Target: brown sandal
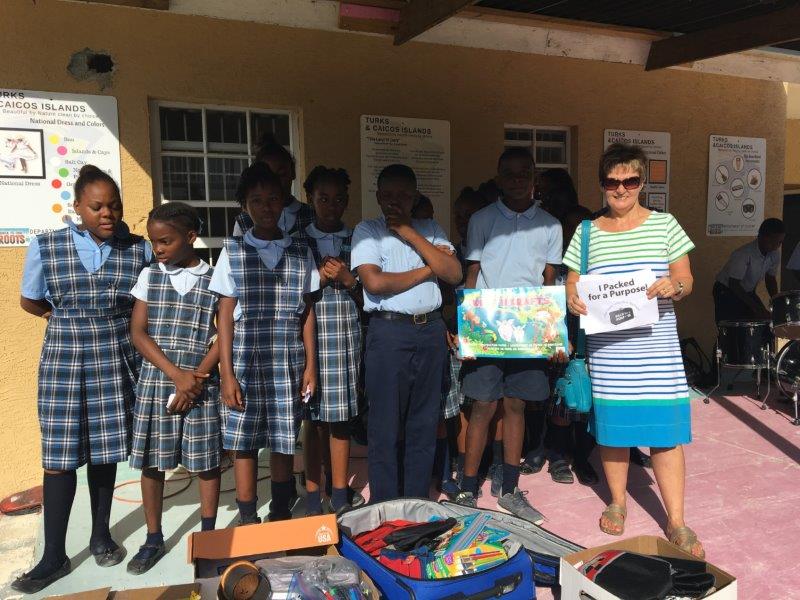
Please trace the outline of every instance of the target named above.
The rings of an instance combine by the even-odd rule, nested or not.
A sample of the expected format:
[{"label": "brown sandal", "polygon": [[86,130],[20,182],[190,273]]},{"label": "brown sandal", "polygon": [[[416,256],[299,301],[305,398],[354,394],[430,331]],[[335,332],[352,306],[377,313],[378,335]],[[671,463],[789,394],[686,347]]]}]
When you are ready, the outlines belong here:
[{"label": "brown sandal", "polygon": [[700,543],[696,534],[691,528],[684,526],[667,532],[668,540],[696,558],[701,560],[705,558],[705,552],[701,543]]},{"label": "brown sandal", "polygon": [[[626,509],[614,503],[608,505],[601,515],[600,522],[600,528],[604,533],[615,536],[621,536],[624,532],[624,525],[627,514]],[[611,529],[603,526],[603,518],[604,518],[613,525],[620,528],[619,530]]]}]

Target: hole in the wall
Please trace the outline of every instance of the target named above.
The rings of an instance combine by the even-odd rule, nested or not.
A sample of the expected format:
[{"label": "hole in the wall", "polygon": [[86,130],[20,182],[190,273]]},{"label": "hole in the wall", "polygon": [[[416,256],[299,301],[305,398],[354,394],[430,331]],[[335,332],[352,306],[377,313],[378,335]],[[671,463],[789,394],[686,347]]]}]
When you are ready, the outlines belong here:
[{"label": "hole in the wall", "polygon": [[114,63],[110,55],[106,54],[94,54],[88,58],[87,63],[89,71],[93,71],[99,74],[108,73],[112,72],[114,67]]},{"label": "hole in the wall", "polygon": [[112,81],[112,77],[116,67],[115,63],[112,57],[108,52],[102,51],[97,51],[86,48],[71,55],[67,69],[72,76],[79,81],[98,81],[102,90],[103,89],[110,86]]}]

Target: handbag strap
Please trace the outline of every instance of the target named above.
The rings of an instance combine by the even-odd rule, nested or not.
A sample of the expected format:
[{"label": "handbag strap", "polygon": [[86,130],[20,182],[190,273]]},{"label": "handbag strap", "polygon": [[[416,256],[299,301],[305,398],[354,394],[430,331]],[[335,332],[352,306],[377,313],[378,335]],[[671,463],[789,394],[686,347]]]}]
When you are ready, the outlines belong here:
[{"label": "handbag strap", "polygon": [[[584,220],[581,224],[581,255],[580,274],[585,275],[588,271],[588,266],[589,244],[591,232],[591,220]],[[583,329],[579,328],[576,338],[576,358],[585,358],[586,344],[586,336]]]}]

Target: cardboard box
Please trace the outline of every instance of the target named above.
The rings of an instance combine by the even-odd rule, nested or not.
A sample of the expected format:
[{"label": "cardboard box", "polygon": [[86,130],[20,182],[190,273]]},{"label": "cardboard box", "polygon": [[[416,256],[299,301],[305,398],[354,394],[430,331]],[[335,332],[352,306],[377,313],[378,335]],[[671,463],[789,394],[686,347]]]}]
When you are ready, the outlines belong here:
[{"label": "cardboard box", "polygon": [[[216,591],[220,575],[231,564],[239,560],[249,560],[253,562],[263,559],[280,557],[288,555],[340,556],[335,545],[340,541],[336,516],[331,514],[210,531],[192,533],[188,540],[188,562],[193,563],[196,581],[200,586],[200,593],[203,600],[216,598]],[[381,598],[380,593],[369,577],[362,570],[362,581],[369,590],[372,598]]]},{"label": "cardboard box", "polygon": [[[695,558],[664,539],[656,536],[639,536],[605,545],[586,549],[582,551],[570,554],[560,559],[560,572],[561,600],[619,600],[618,597],[606,591],[585,577],[575,566],[590,560],[599,553],[606,550],[623,550],[642,554],[689,559]],[[737,581],[733,576],[707,562],[707,571],[715,575],[717,591],[704,598],[715,600],[737,600]]]}]

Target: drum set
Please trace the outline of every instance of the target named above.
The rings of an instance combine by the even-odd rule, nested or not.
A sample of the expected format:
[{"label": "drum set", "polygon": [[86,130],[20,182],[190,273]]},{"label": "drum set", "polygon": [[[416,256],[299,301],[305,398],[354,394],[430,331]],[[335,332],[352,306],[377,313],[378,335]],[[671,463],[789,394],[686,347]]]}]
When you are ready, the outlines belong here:
[{"label": "drum set", "polygon": [[721,386],[721,368],[756,371],[757,398],[761,399],[762,370],[767,372],[767,392],[763,399],[761,408],[766,409],[773,375],[782,394],[794,401],[794,425],[800,425],[800,417],[798,413],[798,393],[800,389],[800,290],[781,292],[771,300],[771,320],[755,321],[723,321],[719,323],[716,352],[717,380],[716,386],[705,396],[704,402],[709,404],[709,397]]}]

